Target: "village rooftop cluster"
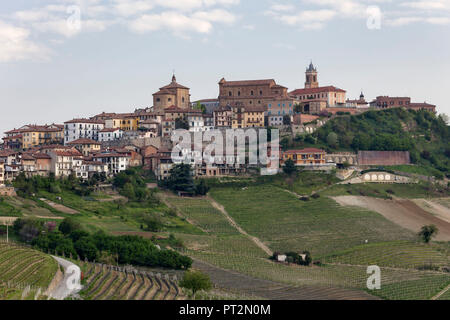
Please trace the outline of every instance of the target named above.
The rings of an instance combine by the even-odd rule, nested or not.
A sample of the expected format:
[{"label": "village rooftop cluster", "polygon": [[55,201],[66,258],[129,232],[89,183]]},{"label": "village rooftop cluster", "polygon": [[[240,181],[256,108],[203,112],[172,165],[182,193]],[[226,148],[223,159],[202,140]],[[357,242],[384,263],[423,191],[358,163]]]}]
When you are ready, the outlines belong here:
[{"label": "village rooftop cluster", "polygon": [[[82,179],[87,179],[96,173],[111,177],[131,166],[141,166],[154,172],[158,180],[166,179],[173,164],[171,156],[172,143],[170,138],[175,129],[185,129],[191,132],[203,132],[215,129],[220,130],[246,128],[277,128],[289,131],[293,135],[312,133],[331,118],[347,114],[360,114],[369,110],[401,107],[406,109],[436,111],[436,106],[426,103],[413,103],[409,97],[397,97],[379,96],[371,102],[366,102],[363,92],[358,99],[351,100],[346,97],[346,91],[335,86],[319,86],[317,68],[311,63],[306,70],[304,87],[290,91],[272,79],[236,81],[219,80],[219,97],[191,102],[190,89],[178,83],[174,74],[170,84],[160,88],[153,96],[153,107],[137,109],[129,113],[101,113],[88,118],[67,120],[64,124],[28,125],[5,132],[0,150],[0,186],[12,180],[22,172],[27,176],[47,176],[51,173],[58,177],[73,175]],[[309,148],[302,150],[291,150],[281,154],[280,164],[290,158],[296,165],[313,169],[330,167],[345,163],[356,165],[409,164],[409,154],[371,152],[328,154],[322,149]],[[248,165],[229,165],[225,164],[215,166],[195,165],[195,176],[235,176],[247,173]]]}]

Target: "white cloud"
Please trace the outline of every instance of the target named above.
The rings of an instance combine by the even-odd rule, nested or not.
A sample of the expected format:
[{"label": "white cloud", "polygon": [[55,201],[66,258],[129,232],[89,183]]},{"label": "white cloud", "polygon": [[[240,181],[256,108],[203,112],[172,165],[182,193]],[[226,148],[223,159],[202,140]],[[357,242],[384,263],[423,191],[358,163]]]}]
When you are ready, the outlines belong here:
[{"label": "white cloud", "polygon": [[35,43],[29,39],[30,34],[29,30],[11,25],[0,20],[0,63],[10,62],[31,59],[39,59],[37,60],[47,59],[49,54],[49,50]]},{"label": "white cloud", "polygon": [[205,21],[197,18],[187,16],[177,12],[172,11],[170,12],[163,12],[160,14],[143,15],[134,21],[130,23],[130,29],[136,32],[141,33],[155,31],[163,29],[167,29],[179,35],[192,31],[199,33],[209,33],[212,29],[212,25],[209,21]]}]

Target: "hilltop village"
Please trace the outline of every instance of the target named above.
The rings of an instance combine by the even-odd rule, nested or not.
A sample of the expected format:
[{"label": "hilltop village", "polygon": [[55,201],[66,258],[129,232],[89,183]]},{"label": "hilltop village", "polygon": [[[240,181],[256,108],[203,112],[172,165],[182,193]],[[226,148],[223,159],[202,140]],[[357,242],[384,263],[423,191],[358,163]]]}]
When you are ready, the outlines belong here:
[{"label": "hilltop village", "polygon": [[[153,94],[153,107],[138,109],[128,113],[116,113],[104,112],[84,119],[72,119],[60,124],[30,124],[5,132],[0,149],[0,185],[8,184],[22,172],[28,177],[36,175],[62,177],[73,175],[81,179],[87,179],[96,173],[111,177],[130,167],[142,166],[152,171],[158,180],[166,180],[173,165],[171,157],[172,144],[170,138],[175,129],[185,129],[191,132],[203,132],[215,129],[264,128],[279,128],[282,136],[294,137],[311,134],[330,120],[337,117],[361,114],[371,110],[402,108],[410,110],[425,110],[436,113],[436,105],[412,102],[410,97],[377,96],[371,103],[366,101],[363,93],[356,99],[348,99],[345,90],[332,85],[319,86],[318,69],[311,63],[306,69],[304,87],[290,91],[272,79],[236,81],[230,81],[223,78],[219,81],[219,98],[191,101],[190,88],[178,83],[175,74],[169,84]],[[372,165],[401,165],[411,163],[408,151],[362,151],[358,153],[346,152],[330,154],[318,147],[283,151],[280,158],[281,165],[290,158],[298,166],[313,170],[324,170],[345,164],[365,166]],[[246,165],[226,165],[210,166],[205,163],[194,167],[195,176],[215,177],[245,175],[248,169]]]}]

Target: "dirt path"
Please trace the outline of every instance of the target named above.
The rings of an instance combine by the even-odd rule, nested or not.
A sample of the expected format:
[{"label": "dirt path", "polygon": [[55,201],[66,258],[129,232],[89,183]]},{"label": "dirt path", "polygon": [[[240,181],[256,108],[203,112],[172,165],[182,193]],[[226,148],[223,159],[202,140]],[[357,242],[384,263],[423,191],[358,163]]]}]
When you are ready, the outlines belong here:
[{"label": "dirt path", "polygon": [[435,224],[439,230],[439,232],[435,239],[438,241],[450,241],[450,223],[437,217],[421,208],[411,200],[398,199],[394,200],[386,200],[368,197],[350,196],[340,196],[332,198],[341,205],[346,206],[356,206],[370,210],[379,213],[389,220],[399,225],[416,233],[425,225]]},{"label": "dirt path", "polygon": [[194,260],[193,267],[209,275],[211,279],[218,287],[247,296],[272,300],[378,300],[378,298],[374,297],[363,291],[359,290],[348,289],[328,287],[310,286],[306,286],[296,287],[272,281],[255,278],[229,270],[219,268],[210,264],[198,260]]},{"label": "dirt path", "polygon": [[79,212],[73,209],[67,207],[61,204],[55,203],[49,200],[44,198],[42,198],[38,199],[44,202],[53,208],[63,213],[70,214],[78,214]]},{"label": "dirt path", "polygon": [[431,200],[425,199],[415,199],[414,202],[423,209],[432,213],[440,219],[450,223],[450,208],[448,208],[442,205]]},{"label": "dirt path", "polygon": [[450,285],[449,285],[445,288],[435,296],[430,299],[432,300],[437,300],[444,294],[448,291],[450,290]]},{"label": "dirt path", "polygon": [[223,206],[218,203],[213,199],[209,196],[208,199],[214,208],[215,208],[221,212],[226,218],[233,227],[237,229],[239,233],[246,236],[250,239],[260,248],[270,256],[274,255],[270,248],[267,247],[261,240],[256,237],[250,235],[237,224],[234,220],[228,213]]},{"label": "dirt path", "polygon": [[205,233],[208,233],[208,231],[202,228],[197,224],[193,221],[182,214],[179,209],[168,201],[167,200],[168,197],[170,197],[167,193],[163,192],[161,192],[157,194],[157,195],[161,201],[176,212],[177,216],[183,219],[184,219],[190,224],[198,228]]}]

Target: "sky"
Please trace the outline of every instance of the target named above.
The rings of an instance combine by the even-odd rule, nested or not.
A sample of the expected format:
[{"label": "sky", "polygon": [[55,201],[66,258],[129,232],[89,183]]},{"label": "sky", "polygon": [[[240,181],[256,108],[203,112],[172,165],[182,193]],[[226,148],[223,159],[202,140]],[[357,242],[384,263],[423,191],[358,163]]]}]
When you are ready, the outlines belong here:
[{"label": "sky", "polygon": [[76,117],[87,117],[103,112],[131,112],[136,108],[152,107],[152,94],[169,82],[174,71],[179,83],[191,88],[192,100],[218,97],[218,80],[274,79],[291,90],[303,88],[306,68],[311,60],[318,69],[320,85],[333,85],[346,90],[348,99],[358,98],[362,89],[368,101],[379,95],[410,96],[414,102],[427,102],[437,105],[439,113],[450,113],[447,93],[450,85],[450,0],[147,0],[17,0],[0,2],[0,133],[27,124],[62,123]]}]

